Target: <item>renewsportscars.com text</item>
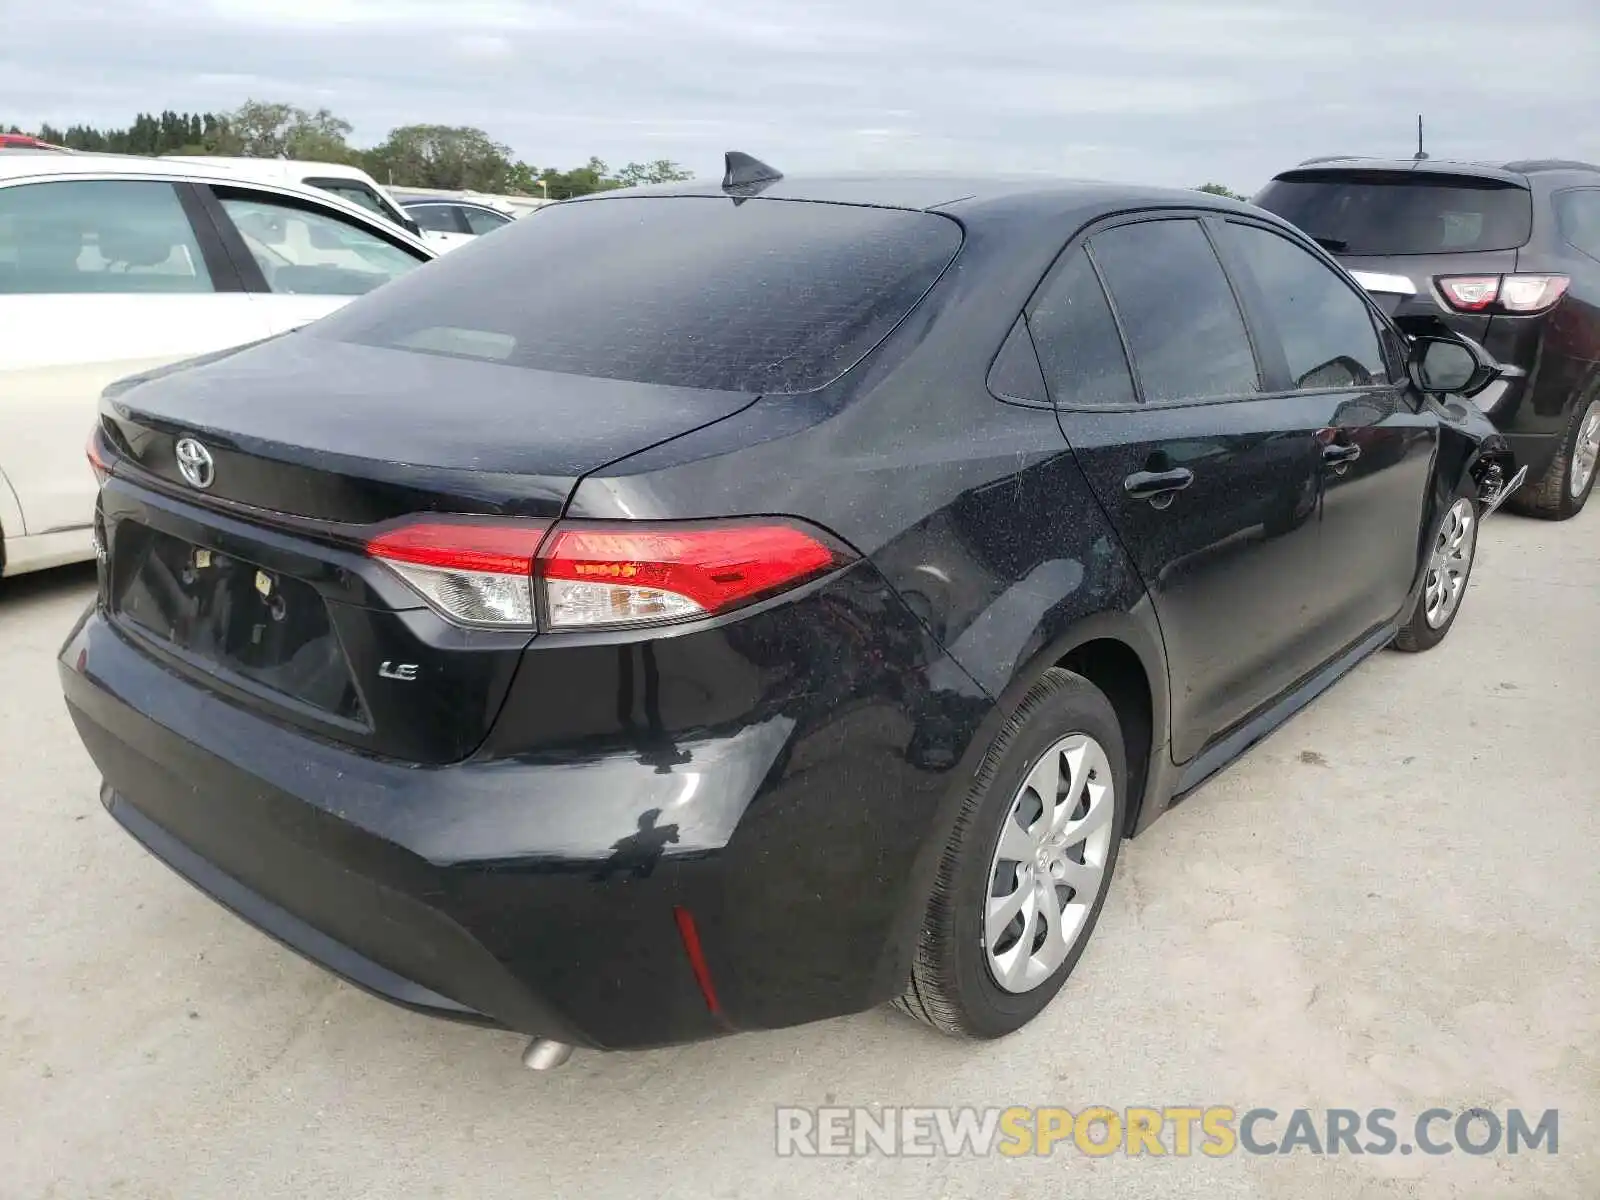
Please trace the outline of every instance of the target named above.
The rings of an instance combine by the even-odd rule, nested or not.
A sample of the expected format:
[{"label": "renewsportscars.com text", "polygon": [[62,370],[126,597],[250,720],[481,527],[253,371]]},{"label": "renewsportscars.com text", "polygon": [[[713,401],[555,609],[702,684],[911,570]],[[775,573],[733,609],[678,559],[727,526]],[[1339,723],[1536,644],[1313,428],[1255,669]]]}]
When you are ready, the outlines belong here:
[{"label": "renewsportscars.com text", "polygon": [[1063,1151],[1097,1157],[1118,1154],[1131,1156],[1326,1155],[1414,1155],[1559,1153],[1559,1110],[1549,1109],[1535,1115],[1516,1108],[1505,1110],[1432,1108],[1408,1118],[1391,1109],[1277,1110],[1261,1107],[1241,1111],[1229,1106],[1110,1107],[1094,1106],[1079,1109],[1016,1106],[1004,1108],[866,1107],[780,1107],[776,1114],[776,1153],[783,1157],[944,1156],[1044,1156]]}]

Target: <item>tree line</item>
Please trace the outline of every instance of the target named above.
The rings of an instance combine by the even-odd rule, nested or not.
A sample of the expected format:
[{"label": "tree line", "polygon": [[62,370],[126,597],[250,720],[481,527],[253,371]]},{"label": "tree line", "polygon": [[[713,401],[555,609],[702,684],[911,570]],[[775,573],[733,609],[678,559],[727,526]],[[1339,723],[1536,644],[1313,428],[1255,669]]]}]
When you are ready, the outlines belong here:
[{"label": "tree line", "polygon": [[396,127],[378,145],[363,149],[350,144],[351,124],[324,108],[310,111],[288,104],[249,100],[234,111],[219,113],[139,113],[128,127],[104,129],[80,124],[61,129],[47,124],[30,132],[11,125],[10,133],[30,133],[44,141],[81,151],[147,155],[177,154],[243,156],[343,163],[360,167],[384,184],[548,197],[553,200],[646,183],[668,182],[690,178],[692,174],[668,159],[631,163],[614,170],[597,157],[575,168],[539,167],[514,158],[511,149],[474,127],[419,124]]}]

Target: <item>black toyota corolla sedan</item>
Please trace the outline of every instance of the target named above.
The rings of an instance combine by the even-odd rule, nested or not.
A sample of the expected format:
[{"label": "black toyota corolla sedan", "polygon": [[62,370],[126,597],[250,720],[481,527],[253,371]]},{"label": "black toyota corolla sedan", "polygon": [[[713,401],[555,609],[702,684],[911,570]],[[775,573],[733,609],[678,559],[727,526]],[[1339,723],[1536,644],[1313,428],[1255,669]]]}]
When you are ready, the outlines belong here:
[{"label": "black toyota corolla sedan", "polygon": [[1016,1030],[1050,1002],[1085,950],[1121,844],[1378,648],[1429,649],[1451,629],[1469,579],[1479,520],[1506,494],[1504,445],[1464,394],[1493,380],[1483,353],[1447,337],[1407,341],[1316,243],[1263,211],[1195,192],[1077,183],[894,178],[793,180],[733,155],[728,179],[560,203],[296,333],[113,387],[89,451],[99,477],[99,594],[59,657],[67,701],[116,820],[155,855],[246,920],[346,979],[409,1007],[534,1034],[531,1062],[555,1063],[570,1046],[643,1047],[814,1020],[890,1001],[946,1032],[989,1038]]}]

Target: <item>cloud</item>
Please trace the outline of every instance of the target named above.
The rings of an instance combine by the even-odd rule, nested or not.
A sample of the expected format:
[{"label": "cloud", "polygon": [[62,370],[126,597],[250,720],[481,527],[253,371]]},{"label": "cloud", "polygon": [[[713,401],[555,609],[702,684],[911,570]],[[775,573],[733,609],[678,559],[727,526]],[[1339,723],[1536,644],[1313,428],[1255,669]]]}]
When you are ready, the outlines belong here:
[{"label": "cloud", "polygon": [[987,12],[962,0],[338,0],[54,0],[9,25],[0,46],[0,122],[125,124],[137,110],[229,108],[250,97],[328,107],[353,122],[358,140],[376,141],[398,123],[476,124],[539,166],[668,157],[714,175],[723,149],[741,147],[792,172],[861,167],[1039,171],[1182,184],[1214,180],[1249,190],[1279,168],[1316,153],[1411,153],[1416,112],[1427,113],[1430,151],[1437,157],[1488,158],[1543,154],[1600,158],[1600,128],[1578,118],[1600,105],[1600,76],[1589,68],[1600,33],[1600,9],[1589,0],[1543,0],[1537,20],[1501,0],[1344,0],[1221,0],[1216,5],[1159,0],[1016,0]]}]

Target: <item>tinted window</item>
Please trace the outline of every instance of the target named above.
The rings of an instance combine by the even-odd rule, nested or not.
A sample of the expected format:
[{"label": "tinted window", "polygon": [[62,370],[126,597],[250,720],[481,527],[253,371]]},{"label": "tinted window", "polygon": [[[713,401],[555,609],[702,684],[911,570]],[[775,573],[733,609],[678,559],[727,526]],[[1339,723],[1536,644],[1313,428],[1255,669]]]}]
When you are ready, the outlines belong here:
[{"label": "tinted window", "polygon": [[1257,369],[1237,302],[1210,244],[1197,222],[1190,220],[1158,220],[1117,227],[1096,235],[1089,245],[1100,266],[1120,318],[1145,401],[1250,394],[1260,389]]},{"label": "tinted window", "polygon": [[1297,388],[1359,387],[1387,381],[1387,370],[1370,310],[1362,299],[1319,259],[1288,239],[1259,228],[1230,222],[1225,226],[1229,240],[1241,255],[1262,291],[1271,320],[1281,338],[1292,381]]},{"label": "tinted window", "polygon": [[956,223],[931,213],[782,201],[676,197],[618,198],[553,205],[515,223],[493,239],[492,254],[470,248],[445,256],[426,273],[318,323],[318,335],[422,352],[484,358],[528,368],[697,388],[763,392],[800,392],[823,386],[862,358],[914,307],[958,250],[961,236]]},{"label": "tinted window", "polygon": [[1559,193],[1555,200],[1559,223],[1564,240],[1593,258],[1600,259],[1600,190],[1577,190]]},{"label": "tinted window", "polygon": [[257,193],[218,189],[223,208],[236,226],[274,294],[360,295],[420,266],[422,261],[372,232],[331,213],[301,207]]},{"label": "tinted window", "polygon": [[1134,403],[1135,395],[1121,339],[1098,278],[1082,247],[1070,252],[1046,284],[1028,314],[1028,322],[1053,402],[1059,405],[1074,407],[1105,407]]},{"label": "tinted window", "polygon": [[467,206],[460,209],[470,232],[477,235],[485,234],[501,227],[509,222],[510,218],[488,209]]},{"label": "tinted window", "polygon": [[464,232],[461,223],[457,217],[457,210],[454,206],[442,204],[431,204],[412,207],[407,210],[421,229],[435,232],[456,233]]},{"label": "tinted window", "polygon": [[359,181],[329,178],[315,178],[303,180],[307,184],[328,192],[357,205],[387,220],[395,220],[398,216],[371,187]]},{"label": "tinted window", "polygon": [[1529,240],[1532,224],[1532,200],[1526,189],[1476,179],[1431,175],[1343,172],[1308,173],[1274,181],[1255,199],[1257,204],[1298,226],[1336,254],[1418,254],[1489,251],[1519,247]]},{"label": "tinted window", "polygon": [[202,293],[214,290],[192,227],[171,184],[163,182],[77,181],[30,184],[0,189],[0,293]]}]

